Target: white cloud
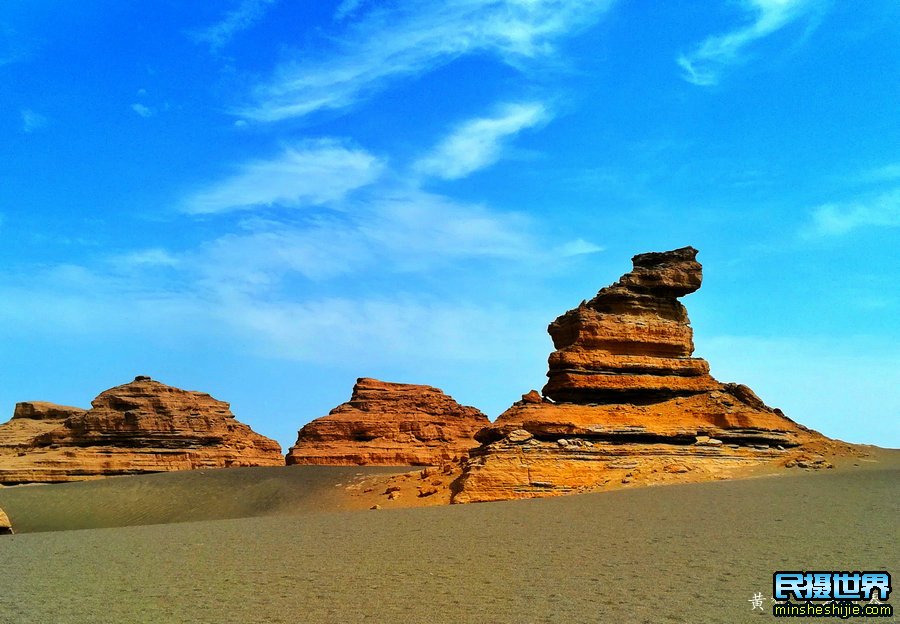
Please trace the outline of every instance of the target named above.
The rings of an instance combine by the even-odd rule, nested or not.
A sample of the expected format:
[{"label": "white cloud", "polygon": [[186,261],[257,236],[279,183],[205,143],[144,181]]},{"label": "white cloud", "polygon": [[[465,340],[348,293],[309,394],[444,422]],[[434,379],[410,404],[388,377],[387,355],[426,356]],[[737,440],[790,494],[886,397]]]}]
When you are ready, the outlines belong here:
[{"label": "white cloud", "polygon": [[880,194],[870,199],[841,203],[829,203],[813,208],[811,215],[811,223],[806,226],[802,233],[809,238],[839,236],[864,227],[900,227],[900,188]]},{"label": "white cloud", "polygon": [[742,53],[747,46],[779,30],[800,18],[808,17],[817,11],[821,11],[826,3],[822,0],[742,0],[741,3],[747,11],[755,15],[754,21],[749,25],[725,34],[709,37],[688,53],[679,56],[677,62],[684,71],[683,78],[696,85],[707,86],[716,84],[723,69],[742,60]]},{"label": "white cloud", "polygon": [[[506,360],[511,349],[517,349],[522,341],[543,345],[543,335],[521,337],[518,330],[519,324],[509,320],[530,316],[528,312],[492,305],[440,301],[414,296],[408,293],[398,293],[393,296],[352,299],[344,298],[328,298],[299,302],[268,303],[237,298],[222,305],[221,314],[240,334],[253,337],[253,348],[264,355],[323,364],[382,361],[421,362],[450,360],[476,362]],[[540,329],[546,320],[538,315],[538,321],[530,324]]]},{"label": "white cloud", "polygon": [[508,104],[500,108],[495,116],[470,120],[458,127],[455,131],[436,146],[432,153],[418,161],[413,167],[417,172],[446,179],[456,179],[464,177],[477,170],[491,165],[500,158],[504,140],[517,134],[524,129],[533,127],[545,121],[550,115],[541,103],[524,103]]},{"label": "white cloud", "polygon": [[311,55],[278,68],[273,79],[257,88],[255,96],[256,103],[242,111],[246,117],[262,121],[274,121],[306,115],[318,110],[345,108],[367,94],[380,89],[391,80],[420,74],[446,64],[461,56],[488,53],[513,66],[521,67],[526,60],[553,55],[556,41],[594,22],[612,5],[614,0],[449,0],[442,2],[427,0],[412,0],[369,11],[364,18],[349,27],[331,55],[315,58]]},{"label": "white cloud", "polygon": [[35,46],[40,44],[32,37],[28,37],[12,28],[8,23],[0,23],[0,67],[11,64],[21,62],[27,59]]},{"label": "white cloud", "polygon": [[472,259],[530,260],[540,255],[530,233],[531,222],[519,214],[493,212],[482,206],[461,203],[416,189],[389,190],[383,187],[354,202],[352,211],[322,214],[298,222],[253,220],[245,223],[245,231],[226,235],[206,244],[189,263],[199,269],[206,286],[221,291],[256,292],[274,287],[286,276],[293,274],[318,281],[345,275],[363,275],[373,272],[423,272],[461,260]]},{"label": "white cloud", "polygon": [[451,258],[492,258],[524,259],[536,253],[528,231],[530,223],[526,217],[515,213],[502,213],[477,205],[463,204],[442,196],[415,190],[382,195],[373,202],[371,212],[359,226],[360,231],[369,240],[391,253],[397,263],[404,268],[424,269]]},{"label": "white cloud", "polygon": [[151,248],[131,252],[117,256],[112,259],[114,263],[126,266],[139,267],[158,267],[162,266],[175,267],[179,265],[179,259],[165,249],[159,248]]},{"label": "white cloud", "polygon": [[137,114],[142,117],[147,118],[153,116],[154,112],[152,109],[140,103],[133,103],[130,108]]},{"label": "white cloud", "polygon": [[196,193],[185,201],[185,211],[196,214],[224,212],[264,206],[278,205],[295,207],[302,205],[323,205],[343,199],[350,192],[370,184],[381,175],[385,165],[378,159],[364,150],[351,148],[332,140],[305,141],[286,148],[276,158],[251,162],[243,165],[238,173]]},{"label": "white cloud", "polygon": [[854,181],[869,183],[889,182],[900,179],[900,163],[894,163],[868,170],[855,177]]},{"label": "white cloud", "polygon": [[21,110],[22,125],[23,131],[26,133],[31,133],[44,127],[47,125],[47,118],[44,116],[30,109]]},{"label": "white cloud", "polygon": [[558,249],[559,254],[564,257],[571,257],[596,253],[604,251],[604,247],[592,243],[581,238],[578,238],[561,245]]},{"label": "white cloud", "polygon": [[36,334],[59,332],[65,336],[70,332],[102,335],[114,331],[134,331],[136,327],[165,331],[167,322],[172,326],[177,320],[203,313],[192,292],[160,287],[161,282],[142,274],[138,279],[132,273],[120,271],[120,264],[113,262],[95,268],[73,264],[64,264],[36,267],[32,270],[5,274],[0,283],[0,317],[4,325],[14,325]]},{"label": "white cloud", "polygon": [[228,13],[221,21],[192,34],[194,40],[203,43],[207,43],[212,51],[216,52],[229,43],[236,34],[250,28],[262,19],[271,5],[279,0],[242,0],[236,8]]},{"label": "white cloud", "polygon": [[337,22],[353,16],[359,10],[366,0],[343,0],[335,11],[334,18]]},{"label": "white cloud", "polygon": [[340,219],[321,218],[315,225],[277,222],[267,223],[251,231],[228,234],[206,244],[195,256],[193,263],[201,273],[203,283],[211,289],[221,292],[256,292],[276,286],[286,275],[297,274],[312,280],[323,280],[358,271],[374,263],[374,258],[365,238],[361,236],[352,223],[342,223]]},{"label": "white cloud", "polygon": [[[102,343],[122,341],[131,347],[207,343],[239,357],[262,356],[321,365],[343,365],[361,375],[379,365],[400,364],[418,369],[427,364],[440,371],[449,362],[479,363],[500,361],[505,367],[518,365],[516,356],[526,349],[537,363],[548,346],[543,329],[551,313],[536,310],[522,303],[471,301],[464,295],[452,300],[419,292],[395,288],[385,294],[328,297],[295,292],[277,297],[259,297],[251,293],[202,289],[135,288],[135,282],[70,267],[65,272],[81,274],[76,278],[64,279],[45,273],[32,274],[27,284],[9,285],[7,277],[0,281],[0,322],[10,331],[25,332],[34,339],[62,337],[66,342],[87,338],[94,348],[102,349]],[[522,336],[522,325],[536,330]]]}]

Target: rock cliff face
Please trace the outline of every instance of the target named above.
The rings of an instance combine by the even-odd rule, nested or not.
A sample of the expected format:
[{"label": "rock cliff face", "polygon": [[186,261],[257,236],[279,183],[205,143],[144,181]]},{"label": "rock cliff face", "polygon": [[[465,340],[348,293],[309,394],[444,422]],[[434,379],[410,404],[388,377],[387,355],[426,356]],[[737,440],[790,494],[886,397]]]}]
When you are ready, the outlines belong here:
[{"label": "rock cliff face", "polygon": [[92,403],[92,408],[88,410],[42,402],[19,403],[10,422],[0,426],[0,483],[8,484],[71,481],[104,476],[231,466],[283,465],[280,447],[276,442],[260,435],[235,419],[227,404],[204,393],[181,390],[141,376],[131,382],[103,392]]},{"label": "rock cliff face", "polygon": [[688,247],[667,252],[640,254],[633,258],[634,269],[587,301],[553,321],[548,328],[556,350],[549,357],[548,381],[541,396],[532,390],[476,436],[483,446],[473,450],[460,479],[454,485],[454,502],[471,502],[561,494],[611,483],[654,482],[681,479],[690,472],[693,478],[726,476],[739,466],[781,459],[792,448],[826,438],[787,419],[779,410],[770,408],[744,385],[720,383],[710,376],[708,362],[692,356],[694,347],[687,311],[677,299],[700,288],[703,273],[694,248]]},{"label": "rock cliff face", "polygon": [[299,431],[297,443],[287,455],[287,464],[374,465],[436,465],[466,457],[470,448],[478,445],[474,438],[475,432],[490,424],[486,416],[474,408],[461,405],[440,390],[429,386],[385,382],[369,378],[359,378],[354,387],[350,401],[335,408],[326,416],[313,420]]}]

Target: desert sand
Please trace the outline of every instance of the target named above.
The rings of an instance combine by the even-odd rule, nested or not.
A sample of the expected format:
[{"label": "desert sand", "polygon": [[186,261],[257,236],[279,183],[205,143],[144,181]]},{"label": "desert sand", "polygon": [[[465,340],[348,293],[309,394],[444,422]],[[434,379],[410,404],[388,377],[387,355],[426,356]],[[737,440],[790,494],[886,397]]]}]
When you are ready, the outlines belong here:
[{"label": "desert sand", "polygon": [[[384,483],[398,469],[341,467],[250,468],[112,478],[103,481],[0,489],[0,506],[8,512],[19,533],[0,539],[1,623],[240,622],[566,622],[759,622],[771,618],[771,603],[754,612],[749,601],[756,591],[769,596],[774,569],[899,569],[900,451],[873,450],[869,457],[837,461],[834,470],[788,472],[740,480],[648,487],[553,498],[420,508],[357,509],[370,501],[359,490],[360,483]],[[405,492],[397,505],[428,502]]]}]

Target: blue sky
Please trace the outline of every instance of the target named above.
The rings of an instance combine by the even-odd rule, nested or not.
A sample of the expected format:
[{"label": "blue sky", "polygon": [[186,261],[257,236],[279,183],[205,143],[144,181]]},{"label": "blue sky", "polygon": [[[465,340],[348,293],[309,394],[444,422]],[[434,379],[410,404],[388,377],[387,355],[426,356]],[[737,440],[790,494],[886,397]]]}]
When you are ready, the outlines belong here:
[{"label": "blue sky", "polygon": [[634,253],[694,245],[705,268],[704,287],[686,298],[698,351],[721,381],[743,381],[799,422],[850,441],[900,447],[900,82],[900,4],[887,0],[851,4],[817,0],[628,1],[598,0],[450,0],[446,2],[231,0],[226,2],[6,0],[0,12],[0,413],[9,416],[16,401],[40,399],[85,406],[99,391],[142,374],[231,401],[237,417],[289,447],[301,425],[346,400],[356,376],[435,385],[494,417],[527,390],[543,386],[549,351],[546,323],[628,271]]}]

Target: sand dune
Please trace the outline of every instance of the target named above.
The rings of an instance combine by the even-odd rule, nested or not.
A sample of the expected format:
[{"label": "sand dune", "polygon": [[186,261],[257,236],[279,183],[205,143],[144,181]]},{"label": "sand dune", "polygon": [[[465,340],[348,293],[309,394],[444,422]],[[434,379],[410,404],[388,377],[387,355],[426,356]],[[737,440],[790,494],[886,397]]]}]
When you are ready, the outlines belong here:
[{"label": "sand dune", "polygon": [[[0,503],[16,515],[47,505],[47,519],[70,508],[73,521],[91,504],[76,500],[88,491],[97,505],[113,490],[143,491],[140,499],[157,500],[169,518],[185,520],[257,510],[259,517],[160,525],[16,535],[0,540],[0,622],[174,622],[519,622],[728,622],[759,622],[771,618],[769,602],[763,618],[748,602],[754,592],[770,593],[772,571],[795,568],[900,570],[898,519],[900,495],[900,452],[886,452],[833,470],[754,479],[645,488],[558,498],[472,505],[362,511],[336,511],[343,496],[334,484],[360,472],[359,468],[285,471],[277,486],[263,478],[255,495],[252,482],[264,473],[257,469],[228,472],[229,480],[247,482],[240,505],[212,486],[191,490],[198,482],[184,478],[165,495],[154,491],[158,484],[172,485],[172,479],[126,478],[94,483],[1,490]],[[267,497],[290,484],[298,489],[290,513]],[[119,511],[119,521],[147,520],[126,513]],[[181,492],[183,508],[171,500],[173,491]],[[116,514],[107,510],[103,521],[110,522]]]},{"label": "sand dune", "polygon": [[282,466],[188,471],[124,477],[62,484],[0,488],[0,507],[6,510],[17,533],[117,527],[275,515],[358,509],[364,507],[347,494],[344,486],[362,477],[388,475],[413,469],[391,467],[288,467]]}]

